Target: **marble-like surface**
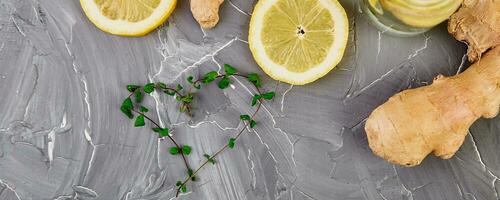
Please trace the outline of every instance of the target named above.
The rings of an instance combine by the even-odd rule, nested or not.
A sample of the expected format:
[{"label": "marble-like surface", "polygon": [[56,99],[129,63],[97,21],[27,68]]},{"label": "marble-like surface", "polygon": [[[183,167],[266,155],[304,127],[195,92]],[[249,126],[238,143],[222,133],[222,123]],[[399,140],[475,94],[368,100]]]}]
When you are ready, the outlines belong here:
[{"label": "marble-like surface", "polygon": [[[119,111],[119,105],[128,92],[123,87],[130,83],[145,83],[149,81],[179,82],[189,75],[220,69],[221,64],[228,63],[245,72],[256,71],[264,77],[265,89],[277,91],[277,99],[267,104],[257,117],[259,123],[254,132],[245,134],[236,149],[223,153],[218,165],[206,167],[200,174],[201,180],[189,185],[190,191],[178,199],[207,200],[265,199],[280,200],[304,199],[335,200],[367,199],[372,200],[486,200],[499,199],[500,145],[500,119],[481,120],[474,124],[461,149],[453,159],[441,160],[431,156],[419,167],[403,168],[389,164],[373,155],[367,146],[362,122],[372,110],[397,91],[427,84],[438,74],[453,75],[467,67],[464,55],[466,47],[449,36],[444,25],[423,35],[411,38],[396,38],[383,34],[368,24],[355,1],[347,0],[341,1],[349,15],[351,28],[349,46],[341,64],[326,77],[306,86],[292,86],[274,81],[264,75],[253,60],[246,41],[249,17],[256,0],[227,0],[222,7],[220,24],[214,30],[202,30],[191,17],[187,0],[180,0],[176,11],[166,24],[145,37],[135,38],[117,37],[101,32],[86,19],[77,0],[0,0],[0,134],[0,200],[85,199],[171,199],[174,195],[174,183],[185,175],[180,157],[168,155],[169,141],[160,140],[146,128],[136,128]],[[211,87],[199,93],[197,116],[191,120],[176,111],[176,102],[169,98],[154,93],[147,102],[158,110],[154,116],[174,130],[174,138],[194,148],[188,162],[195,166],[201,163],[203,152],[215,152],[240,126],[237,115],[249,112],[250,86],[244,81],[234,80],[234,88],[223,91]]]}]

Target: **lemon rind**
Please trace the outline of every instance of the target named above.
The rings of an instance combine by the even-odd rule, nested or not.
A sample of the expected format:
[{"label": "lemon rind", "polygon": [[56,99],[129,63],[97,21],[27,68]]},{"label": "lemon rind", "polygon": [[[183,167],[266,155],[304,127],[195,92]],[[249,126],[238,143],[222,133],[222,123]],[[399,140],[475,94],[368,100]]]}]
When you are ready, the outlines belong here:
[{"label": "lemon rind", "polygon": [[345,11],[338,1],[334,0],[319,0],[325,8],[329,10],[334,20],[335,20],[334,25],[335,35],[333,44],[328,55],[323,62],[305,72],[293,72],[288,70],[283,66],[272,61],[265,53],[264,46],[261,42],[261,34],[254,32],[262,30],[262,22],[266,12],[277,0],[262,0],[257,3],[254,9],[250,23],[249,37],[248,37],[250,49],[257,63],[263,70],[267,74],[274,79],[294,85],[302,85],[310,83],[326,75],[339,64],[344,54],[348,39],[349,32],[347,15]]},{"label": "lemon rind", "polygon": [[141,36],[145,35],[155,29],[166,21],[171,14],[174,10],[176,6],[178,0],[162,0],[150,16],[140,21],[136,22],[131,22],[123,20],[113,20],[108,18],[102,14],[97,4],[92,0],[80,0],[81,7],[88,18],[94,25],[103,31],[116,35],[125,36]]}]

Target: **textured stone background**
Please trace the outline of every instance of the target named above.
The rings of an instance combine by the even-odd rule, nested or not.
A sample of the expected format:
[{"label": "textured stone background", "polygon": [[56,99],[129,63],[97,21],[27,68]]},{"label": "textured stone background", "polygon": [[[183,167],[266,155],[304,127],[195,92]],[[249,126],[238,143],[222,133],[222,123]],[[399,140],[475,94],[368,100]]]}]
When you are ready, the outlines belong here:
[{"label": "textured stone background", "polygon": [[[171,199],[174,195],[173,184],[184,175],[180,159],[167,153],[170,142],[160,140],[146,128],[137,129],[118,110],[120,102],[128,94],[124,87],[128,83],[145,83],[149,81],[179,82],[189,75],[220,69],[220,64],[229,63],[246,72],[253,71],[262,72],[253,60],[246,41],[249,17],[256,0],[229,0],[222,6],[222,21],[214,30],[202,30],[191,17],[187,0],[180,0],[178,7],[168,23],[145,37],[127,38],[112,36],[99,31],[86,19],[77,0],[0,0],[0,157],[0,200],[85,199]],[[500,166],[499,141],[500,119],[481,120],[474,125],[457,155],[448,161],[429,157],[420,167],[406,168],[394,166],[372,155],[368,148],[362,122],[372,110],[395,92],[408,88],[428,84],[436,74],[452,75],[465,68],[465,46],[449,37],[444,26],[438,27],[423,35],[411,38],[394,38],[379,32],[368,24],[355,1],[344,0],[343,4],[349,15],[351,28],[349,45],[342,63],[327,76],[312,84],[294,87],[265,78],[265,89],[277,91],[277,98],[266,105],[257,117],[260,123],[254,132],[245,135],[234,150],[223,154],[218,165],[206,167],[200,175],[201,180],[190,186],[190,192],[179,199],[205,200],[266,199],[287,200],[300,199],[341,200],[367,199],[374,200],[435,200],[448,199],[487,200],[498,199]],[[163,123],[171,126],[178,141],[193,145],[194,151],[188,162],[198,166],[204,152],[213,152],[228,139],[239,125],[237,115],[251,111],[247,100],[252,96],[246,81],[234,80],[234,89],[223,91],[210,87],[199,94],[197,116],[191,120],[177,113],[175,100],[156,94],[148,102],[159,111],[153,114]]]}]

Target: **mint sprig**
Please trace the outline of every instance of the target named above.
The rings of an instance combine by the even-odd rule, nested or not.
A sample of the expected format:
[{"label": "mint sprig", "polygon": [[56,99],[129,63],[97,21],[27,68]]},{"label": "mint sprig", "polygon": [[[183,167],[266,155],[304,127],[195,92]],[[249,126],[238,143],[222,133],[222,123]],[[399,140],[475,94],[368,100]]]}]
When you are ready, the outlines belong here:
[{"label": "mint sprig", "polygon": [[[215,164],[217,163],[215,158],[227,149],[233,149],[237,147],[237,142],[241,135],[247,130],[255,128],[257,123],[254,119],[256,115],[259,111],[264,101],[271,100],[276,96],[275,92],[270,92],[262,93],[260,88],[262,87],[261,79],[259,75],[255,73],[250,73],[246,75],[240,74],[236,68],[228,64],[224,64],[224,73],[220,74],[216,71],[207,72],[197,79],[193,76],[187,76],[186,81],[192,86],[186,89],[183,85],[179,84],[175,85],[175,87],[171,87],[162,82],[152,83],[148,83],[142,86],[133,84],[127,85],[126,87],[130,94],[121,104],[120,109],[128,118],[133,119],[135,113],[134,127],[141,127],[145,126],[147,121],[154,126],[150,129],[157,134],[159,138],[168,138],[174,145],[168,148],[170,154],[176,156],[180,155],[186,166],[187,178],[182,181],[176,181],[176,196],[187,191],[187,184],[191,181],[197,181],[196,174],[208,164]],[[193,148],[188,145],[181,145],[171,136],[169,128],[160,126],[157,122],[145,114],[149,112],[149,108],[140,104],[144,101],[145,94],[150,94],[156,91],[175,98],[180,105],[179,111],[185,113],[189,116],[192,116],[192,104],[196,99],[196,92],[191,92],[193,88],[199,90],[203,85],[207,85],[216,82],[219,89],[228,89],[234,78],[243,78],[253,85],[257,92],[251,97],[251,105],[256,107],[254,111],[251,115],[245,114],[240,115],[240,119],[244,125],[235,136],[228,139],[228,142],[217,151],[211,155],[206,153],[203,154],[204,160],[199,167],[194,170],[189,167],[186,156],[193,154]],[[131,97],[135,99],[136,106]]]}]

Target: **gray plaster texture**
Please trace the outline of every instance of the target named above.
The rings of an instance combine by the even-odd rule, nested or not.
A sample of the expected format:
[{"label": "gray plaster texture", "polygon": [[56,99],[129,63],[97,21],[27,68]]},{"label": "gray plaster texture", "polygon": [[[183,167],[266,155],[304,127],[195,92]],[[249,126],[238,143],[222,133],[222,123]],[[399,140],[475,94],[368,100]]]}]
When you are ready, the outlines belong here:
[{"label": "gray plaster texture", "polygon": [[[398,91],[429,84],[437,74],[453,75],[467,68],[465,44],[455,41],[447,32],[444,24],[422,35],[409,38],[399,38],[386,35],[371,26],[359,8],[358,1],[340,1],[347,11],[350,22],[349,42],[342,63],[324,78],[304,86],[293,86],[275,81],[266,76],[252,58],[247,42],[248,24],[256,0],[228,0],[222,5],[220,24],[213,30],[202,30],[192,17],[187,0],[179,0],[177,8],[166,24],[144,37],[130,38],[109,35],[97,29],[85,16],[77,0],[0,0],[0,200],[88,199],[119,200],[175,199],[175,182],[186,177],[181,157],[169,155],[168,149],[172,144],[167,140],[161,140],[147,128],[136,128],[119,110],[120,103],[128,95],[125,84],[161,81],[171,84],[181,83],[188,76],[219,69],[227,62],[243,72],[257,72],[263,77],[264,91],[276,91],[277,95],[273,101],[267,102],[257,116],[258,126],[252,131],[244,134],[234,150],[224,152],[217,158],[218,164],[206,167],[199,173],[199,181],[188,184],[189,192],[177,198],[189,200],[475,200],[499,200],[500,153],[500,118],[482,119],[472,126],[463,146],[452,159],[443,160],[430,156],[418,167],[404,168],[390,164],[372,154],[367,145],[363,122],[372,110]],[[198,94],[195,118],[190,118],[178,112],[178,104],[170,97],[156,93],[147,97],[147,104],[154,108],[153,117],[172,129],[173,136],[182,144],[190,144],[194,149],[187,161],[195,167],[203,161],[203,153],[215,151],[242,127],[237,116],[253,109],[248,102],[254,91],[244,79],[233,79],[233,87],[223,91],[214,86],[203,89]]]}]

